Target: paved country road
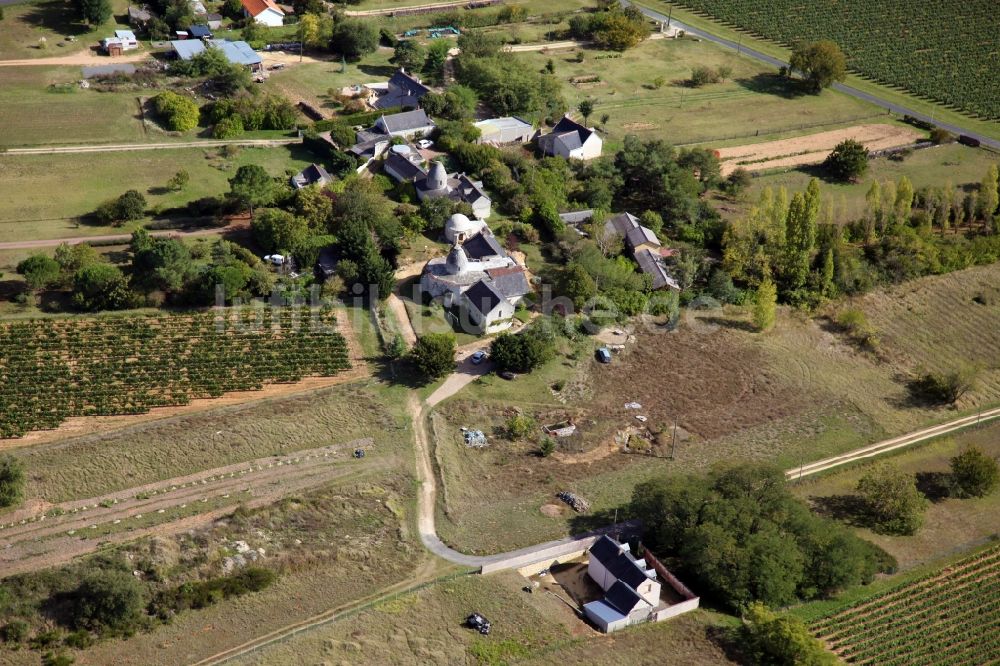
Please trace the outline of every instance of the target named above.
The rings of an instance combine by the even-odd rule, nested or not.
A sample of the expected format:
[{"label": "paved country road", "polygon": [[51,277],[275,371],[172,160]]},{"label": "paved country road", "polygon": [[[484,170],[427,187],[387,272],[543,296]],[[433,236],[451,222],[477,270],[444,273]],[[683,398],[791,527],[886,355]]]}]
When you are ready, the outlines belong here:
[{"label": "paved country road", "polygon": [[[993,139],[958,126],[934,120],[929,116],[842,83],[835,83],[832,87],[837,91],[879,106],[899,115],[908,115],[933,124],[955,134],[971,136],[983,144],[1000,150],[1000,140]],[[736,42],[697,29],[671,18],[670,24],[686,33],[739,52],[759,61],[776,67],[787,66],[788,63]],[[667,22],[668,16],[637,4],[634,6],[646,16],[656,21]],[[633,4],[630,0],[619,0],[622,6],[629,6]]]}]

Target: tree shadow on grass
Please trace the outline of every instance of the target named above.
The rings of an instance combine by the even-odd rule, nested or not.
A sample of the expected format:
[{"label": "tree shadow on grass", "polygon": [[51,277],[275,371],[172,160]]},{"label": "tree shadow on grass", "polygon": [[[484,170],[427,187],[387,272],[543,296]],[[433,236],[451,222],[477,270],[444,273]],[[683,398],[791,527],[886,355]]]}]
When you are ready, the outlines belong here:
[{"label": "tree shadow on grass", "polygon": [[861,497],[857,495],[834,495],[822,497],[810,496],[809,500],[818,514],[841,521],[854,526],[866,526],[867,506]]},{"label": "tree shadow on grass", "polygon": [[47,29],[62,35],[71,36],[78,36],[90,32],[90,27],[83,23],[66,4],[57,0],[35,4],[30,10],[21,16],[21,21],[38,28]]},{"label": "tree shadow on grass", "polygon": [[946,472],[918,472],[916,475],[916,487],[926,498],[932,502],[937,503],[943,501],[948,498],[951,474]]},{"label": "tree shadow on grass", "polygon": [[694,317],[701,323],[708,325],[714,325],[722,328],[753,333],[757,330],[752,323],[748,321],[738,320],[720,316],[699,316],[695,313]]},{"label": "tree shadow on grass", "polygon": [[740,78],[734,79],[735,83],[746,89],[756,93],[775,95],[787,99],[796,99],[804,96],[809,93],[799,81],[782,77],[776,73],[764,72],[749,78]]},{"label": "tree shadow on grass", "polygon": [[397,71],[397,67],[390,65],[359,65],[358,70],[363,73],[370,76],[389,77]]}]

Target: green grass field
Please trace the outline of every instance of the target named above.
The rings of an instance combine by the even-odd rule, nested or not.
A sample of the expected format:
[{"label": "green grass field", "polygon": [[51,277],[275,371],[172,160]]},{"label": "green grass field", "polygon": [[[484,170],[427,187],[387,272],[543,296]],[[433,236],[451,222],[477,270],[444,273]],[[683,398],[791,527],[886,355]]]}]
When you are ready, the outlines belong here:
[{"label": "green grass field", "polygon": [[94,143],[138,143],[148,140],[167,141],[165,133],[157,132],[151,137],[144,130],[140,117],[139,104],[135,93],[103,93],[70,85],[58,92],[49,87],[54,84],[74,84],[81,79],[80,67],[32,67],[0,67],[0,104],[4,109],[4,121],[0,127],[0,149],[24,146],[89,144]]},{"label": "green grass field", "polygon": [[[992,538],[1000,529],[997,517],[1000,506],[1000,493],[974,499],[960,499],[938,496],[939,485],[945,482],[950,459],[969,446],[976,446],[993,457],[1000,456],[1000,425],[994,423],[930,442],[883,458],[908,473],[916,474],[921,481],[920,486],[934,496],[924,515],[923,525],[914,536],[894,536],[877,534],[866,528],[856,528],[860,536],[881,546],[898,560],[901,570],[906,570],[969,550]],[[875,463],[866,463],[830,473],[814,479],[807,478],[792,485],[794,493],[822,508],[829,501],[853,495],[859,478],[871,469]]]},{"label": "green grass field", "polygon": [[71,432],[56,442],[14,449],[13,453],[23,461],[30,479],[25,496],[55,502],[97,495],[256,458],[323,446],[369,436],[374,437],[378,455],[395,455],[404,450],[410,440],[408,426],[400,416],[402,408],[391,396],[360,382],[332,388],[218,408],[152,421],[100,434],[86,435]]},{"label": "green grass field", "polygon": [[[617,57],[611,52],[584,50],[585,62],[575,63],[575,50],[552,53],[524,53],[517,55],[541,69],[552,59],[570,109],[574,111],[580,100],[589,99],[595,104],[589,123],[597,125],[604,114],[611,116],[606,128],[610,143],[604,151],[611,149],[627,134],[635,134],[643,138],[659,138],[675,144],[710,142],[739,137],[748,143],[791,131],[802,133],[803,126],[815,126],[817,131],[881,115],[876,107],[830,91],[818,96],[787,96],[772,80],[770,69],[706,42],[687,40],[649,40]],[[700,65],[715,67],[726,65],[733,69],[732,80],[691,89],[686,83],[693,68]],[[572,78],[600,76],[598,83],[572,84]],[[654,82],[663,77],[663,86],[656,88]]]},{"label": "green grass field", "polygon": [[[82,223],[77,218],[92,213],[101,202],[119,195],[127,189],[137,189],[146,197],[149,207],[165,211],[205,197],[222,195],[229,190],[228,180],[242,164],[259,164],[274,176],[297,172],[316,159],[311,153],[297,146],[269,148],[242,148],[231,158],[225,157],[218,148],[202,149],[191,148],[130,152],[9,156],[0,158],[0,235],[6,241],[35,240],[131,232],[131,227],[116,228]],[[190,176],[189,186],[179,192],[166,191],[165,184],[178,170],[187,170]]]},{"label": "green grass field", "polygon": [[[112,35],[115,29],[128,27],[124,15],[128,4],[127,0],[111,0],[114,14],[104,25],[90,27],[79,20],[71,4],[58,0],[49,0],[40,2],[25,2],[4,7],[4,18],[0,32],[0,59],[21,59],[63,56],[96,47],[99,40]],[[44,47],[40,47],[42,38],[45,38]],[[73,37],[75,41],[67,41],[66,37]]]},{"label": "green grass field", "polygon": [[[924,114],[941,122],[951,123],[996,139],[1000,139],[1000,123],[972,117],[951,108],[945,107],[931,100],[915,96],[901,89],[882,85],[854,74],[848,74],[846,83],[857,89]],[[664,0],[642,0],[638,4],[672,16],[683,23],[721,37],[744,44],[770,56],[781,59],[787,62],[790,56],[790,49],[776,43],[757,38],[742,31],[688,10],[677,4]]]}]

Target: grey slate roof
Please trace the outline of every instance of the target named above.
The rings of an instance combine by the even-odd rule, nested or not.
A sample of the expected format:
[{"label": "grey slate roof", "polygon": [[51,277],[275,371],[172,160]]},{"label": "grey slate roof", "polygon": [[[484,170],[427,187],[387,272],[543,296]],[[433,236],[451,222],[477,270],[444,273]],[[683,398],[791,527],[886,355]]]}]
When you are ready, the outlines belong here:
[{"label": "grey slate roof", "polygon": [[388,82],[390,89],[396,88],[403,92],[419,97],[428,93],[431,90],[414,77],[400,69],[395,72]]},{"label": "grey slate roof", "polygon": [[619,580],[608,589],[603,600],[607,604],[619,611],[622,615],[627,615],[633,611],[638,605],[649,605],[631,586]]},{"label": "grey slate roof", "polygon": [[506,256],[505,252],[492,234],[480,232],[470,237],[462,244],[462,248],[466,254],[470,259],[481,259],[494,256]]},{"label": "grey slate roof", "polygon": [[490,278],[494,286],[505,298],[510,299],[518,298],[530,292],[531,290],[527,280],[524,268],[520,266],[513,267],[487,270],[487,274]]},{"label": "grey slate roof", "polygon": [[421,108],[416,110],[382,116],[381,119],[386,130],[388,133],[415,130],[429,126],[434,126],[433,122]]},{"label": "grey slate roof", "polygon": [[572,211],[564,213],[560,213],[559,216],[564,223],[573,225],[589,221],[593,216],[594,212],[591,208],[579,211]]},{"label": "grey slate roof", "polygon": [[563,117],[553,128],[551,132],[540,139],[540,145],[545,152],[554,152],[553,145],[559,143],[568,150],[574,150],[582,146],[593,133],[590,129],[574,121],[567,117]]},{"label": "grey slate roof", "polygon": [[314,184],[326,184],[332,181],[331,175],[320,165],[314,163],[307,167],[302,171],[291,178],[293,187],[299,189]]},{"label": "grey slate roof", "polygon": [[197,38],[212,37],[211,29],[206,25],[193,25],[188,28],[189,37]]},{"label": "grey slate roof", "polygon": [[660,247],[660,242],[653,231],[643,226],[639,226],[630,230],[626,235],[626,240],[632,248],[645,243],[649,243]]},{"label": "grey slate roof", "polygon": [[589,551],[591,557],[595,557],[619,582],[623,582],[632,588],[636,587],[649,579],[646,575],[644,569],[618,548],[615,542],[605,535],[596,541]]},{"label": "grey slate roof", "polygon": [[652,279],[652,288],[658,289],[668,286],[674,289],[680,289],[679,283],[669,274],[660,257],[656,256],[651,250],[645,248],[635,253],[635,259],[643,273],[650,275]]},{"label": "grey slate roof", "polygon": [[485,198],[489,199],[484,190],[481,181],[474,181],[463,173],[457,176],[457,187],[461,192],[461,199],[471,204],[481,198]]},{"label": "grey slate roof", "polygon": [[387,159],[386,157],[384,168],[390,169],[405,181],[411,181],[426,175],[426,173],[422,167],[403,156],[391,151]]},{"label": "grey slate roof", "polygon": [[463,297],[467,300],[469,304],[483,315],[487,315],[502,302],[506,299],[496,290],[489,280],[480,280],[463,293]]}]

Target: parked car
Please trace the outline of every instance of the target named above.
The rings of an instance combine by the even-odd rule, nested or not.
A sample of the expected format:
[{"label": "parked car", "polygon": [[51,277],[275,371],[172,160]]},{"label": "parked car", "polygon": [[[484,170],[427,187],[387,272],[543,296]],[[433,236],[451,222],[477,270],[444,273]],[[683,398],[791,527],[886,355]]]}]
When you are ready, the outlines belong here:
[{"label": "parked car", "polygon": [[491,624],[485,617],[478,613],[473,613],[468,616],[465,622],[465,625],[470,628],[476,630],[483,635],[489,635],[491,628]]},{"label": "parked car", "polygon": [[597,348],[595,355],[597,360],[601,363],[606,364],[610,364],[612,360],[611,353],[609,349],[605,347]]},{"label": "parked car", "polygon": [[517,375],[510,371],[503,371],[498,374],[501,378],[506,380],[511,381],[515,379]]},{"label": "parked car", "polygon": [[472,364],[477,365],[481,364],[487,357],[487,353],[482,350],[478,350],[471,355],[471,360]]},{"label": "parked car", "polygon": [[417,147],[421,149],[428,149],[432,147],[434,142],[429,139],[422,139],[416,142]]}]

